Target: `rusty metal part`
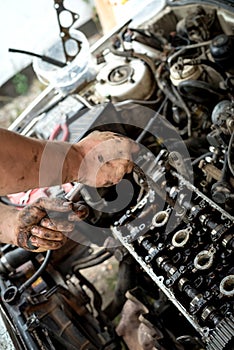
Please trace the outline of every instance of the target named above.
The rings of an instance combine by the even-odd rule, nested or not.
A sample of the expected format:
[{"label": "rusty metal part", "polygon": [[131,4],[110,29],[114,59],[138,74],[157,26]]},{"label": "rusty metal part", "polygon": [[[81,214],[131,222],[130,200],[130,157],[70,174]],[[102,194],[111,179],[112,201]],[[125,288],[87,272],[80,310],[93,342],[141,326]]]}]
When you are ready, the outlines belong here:
[{"label": "rusty metal part", "polygon": [[[57,18],[59,26],[60,31],[60,35],[62,42],[64,52],[66,60],[66,62],[71,62],[74,58],[79,52],[81,48],[81,42],[75,38],[71,36],[70,31],[74,24],[79,18],[79,14],[76,13],[68,9],[64,6],[64,0],[54,0],[54,6],[57,14]],[[78,50],[74,55],[70,55],[72,54],[68,52],[68,50],[66,46],[69,40],[75,41],[78,46]],[[71,24],[66,26],[61,23],[61,17],[63,14],[67,14],[71,16]]]}]

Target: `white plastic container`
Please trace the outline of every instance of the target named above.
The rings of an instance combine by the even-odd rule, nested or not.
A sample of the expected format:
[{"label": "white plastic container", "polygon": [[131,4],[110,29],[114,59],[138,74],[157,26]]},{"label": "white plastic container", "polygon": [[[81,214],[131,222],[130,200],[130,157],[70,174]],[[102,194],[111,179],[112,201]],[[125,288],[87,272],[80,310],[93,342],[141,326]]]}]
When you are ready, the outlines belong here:
[{"label": "white plastic container", "polygon": [[[33,59],[33,68],[39,80],[46,85],[52,84],[56,88],[71,90],[77,87],[81,84],[87,79],[86,75],[90,63],[91,57],[89,49],[89,43],[85,35],[81,32],[72,28],[71,33],[71,37],[81,42],[81,47],[79,52],[75,55],[73,60],[67,63],[66,67],[61,68],[37,58]],[[65,55],[63,49],[62,41],[63,40],[59,39],[44,52],[44,55],[65,63]],[[68,43],[71,44],[69,48],[69,53],[71,56],[74,48],[76,51],[76,42],[72,41]]]}]

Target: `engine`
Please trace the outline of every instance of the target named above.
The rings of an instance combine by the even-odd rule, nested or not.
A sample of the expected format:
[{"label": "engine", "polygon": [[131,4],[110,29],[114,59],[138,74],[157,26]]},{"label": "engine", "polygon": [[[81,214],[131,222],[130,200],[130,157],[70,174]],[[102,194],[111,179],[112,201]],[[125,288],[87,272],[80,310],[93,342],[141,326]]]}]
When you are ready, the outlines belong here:
[{"label": "engine", "polygon": [[[72,191],[66,194],[63,188],[51,189],[50,195],[65,196],[74,202],[83,201],[89,209],[89,216],[84,222],[77,224],[77,236],[60,252],[54,253],[48,266],[47,256],[34,257],[30,254],[8,247],[3,248],[0,269],[4,277],[1,284],[6,311],[17,321],[12,322],[24,333],[23,341],[42,349],[121,349],[121,341],[129,350],[177,350],[229,350],[233,349],[234,319],[233,315],[234,273],[233,267],[234,185],[233,147],[234,139],[234,89],[233,85],[234,59],[233,7],[226,4],[218,6],[209,3],[182,5],[171,0],[166,7],[160,8],[162,2],[153,2],[145,8],[147,20],[136,16],[92,50],[92,68],[95,67],[95,75],[84,84],[84,80],[65,95],[60,87],[58,101],[49,105],[37,115],[35,124],[29,113],[11,128],[30,136],[48,139],[61,115],[66,113],[71,142],[78,141],[91,130],[111,130],[130,137],[138,143],[140,148],[134,160],[135,166],[132,174],[128,174],[118,185],[96,190],[79,184],[72,184]],[[95,288],[82,274],[82,269],[102,262],[113,255],[120,264],[113,301],[103,310],[101,297]],[[102,248],[98,254],[93,253],[89,247],[91,242]],[[35,272],[33,279],[26,280],[27,268]],[[12,255],[22,256],[15,267]],[[121,319],[116,325],[114,320],[122,314]]]},{"label": "engine", "polygon": [[[207,349],[218,349],[227,345],[232,338],[233,316],[230,301],[233,296],[233,269],[231,265],[233,238],[233,217],[212,201],[195,187],[182,175],[167,165],[168,158],[178,161],[178,154],[170,154],[153,171],[152,176],[157,177],[157,187],[155,184],[150,185],[147,192],[140,201],[123,215],[113,226],[113,234],[138,262],[143,269],[165,294],[178,310],[186,318],[207,344]],[[165,206],[157,210],[162,199],[165,198]]]},{"label": "engine", "polygon": [[[234,41],[233,36],[227,25],[224,30],[223,19],[228,17],[227,13],[222,13],[211,7],[189,7],[166,9],[157,19],[137,28],[131,23],[120,31],[113,40],[112,46],[99,53],[98,60],[102,68],[97,77],[95,92],[103,98],[111,100],[124,116],[123,123],[134,125],[145,131],[139,132],[130,127],[133,138],[147,149],[135,161],[136,167],[133,179],[140,188],[140,195],[134,204],[130,204],[124,213],[112,221],[111,230],[113,235],[138,263],[144,271],[200,335],[208,349],[217,349],[229,348],[233,330],[233,267],[231,263],[233,248],[233,169],[231,157],[233,141],[233,68],[232,49]],[[134,104],[133,111],[129,112],[130,104]],[[152,317],[150,308],[148,319]],[[139,67],[134,66],[138,60]],[[145,70],[142,80],[143,66]],[[137,108],[136,104],[143,106]],[[150,113],[149,108],[155,112]]]}]

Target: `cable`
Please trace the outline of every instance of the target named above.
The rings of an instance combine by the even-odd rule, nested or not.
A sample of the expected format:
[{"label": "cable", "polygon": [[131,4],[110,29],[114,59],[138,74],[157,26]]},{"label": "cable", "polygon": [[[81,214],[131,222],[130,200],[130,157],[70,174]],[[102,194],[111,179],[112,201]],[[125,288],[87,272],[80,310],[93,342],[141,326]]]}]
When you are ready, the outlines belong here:
[{"label": "cable", "polygon": [[0,199],[0,200],[3,204],[13,206],[13,207],[24,208],[25,206],[25,204],[17,204],[12,202],[6,197],[1,196]]},{"label": "cable", "polygon": [[204,154],[197,158],[192,162],[192,166],[193,166],[199,163],[200,161],[206,157],[211,156],[214,154],[212,152],[208,152]]},{"label": "cable", "polygon": [[24,283],[20,286],[18,290],[20,294],[25,290],[33,283],[37,280],[37,279],[42,273],[46,268],[49,262],[52,252],[53,251],[49,250],[46,253],[46,255],[43,262],[38,270]]},{"label": "cable", "polygon": [[210,40],[200,43],[188,45],[183,47],[178,51],[177,51],[170,56],[167,61],[169,65],[170,67],[172,63],[172,62],[177,56],[182,55],[185,51],[190,49],[197,48],[205,46],[210,45],[212,41]]},{"label": "cable", "polygon": [[178,107],[183,109],[183,107],[180,100],[179,101],[171,90],[171,89],[168,83],[165,79],[162,79],[163,70],[165,69],[165,62],[162,62],[157,68],[155,76],[156,82],[159,88],[164,94],[172,103],[174,105]]},{"label": "cable", "polygon": [[178,92],[174,85],[172,85],[172,90],[178,100],[179,102],[180,100],[181,105],[185,112],[187,116],[187,126],[188,136],[191,137],[192,133],[192,118],[191,113],[189,109],[181,96]]},{"label": "cable", "polygon": [[228,159],[227,161],[228,156],[227,151],[224,156],[224,161],[222,171],[221,181],[223,182],[227,182],[227,177],[228,163]]},{"label": "cable", "polygon": [[79,270],[89,268],[98,265],[102,263],[113,256],[113,254],[109,252],[107,252],[104,256],[100,256],[100,257],[87,262],[81,263],[80,264],[78,263],[74,266],[73,267],[73,271],[75,272]]},{"label": "cable", "polygon": [[204,104],[212,102],[225,96],[224,91],[218,90],[213,89],[213,88],[211,84],[204,81],[196,80],[192,80],[188,79],[190,80],[181,81],[178,86],[177,88],[179,92],[182,96],[194,101],[198,103],[202,103]]},{"label": "cable", "polygon": [[234,132],[233,132],[230,139],[227,152],[227,159],[229,168],[231,172],[232,176],[234,176],[234,170],[231,160],[231,155],[232,145],[234,138]]},{"label": "cable", "polygon": [[49,63],[62,68],[66,66],[67,64],[52,58],[44,55],[40,55],[29,51],[22,50],[10,48],[7,50],[10,52],[26,54],[27,55],[37,57],[48,63]]},{"label": "cable", "polygon": [[97,258],[105,254],[106,254],[107,250],[104,248],[100,250],[96,253],[89,255],[86,257],[85,257],[78,259],[71,264],[71,266],[76,266],[74,265],[86,263],[96,259]]},{"label": "cable", "polygon": [[114,102],[114,106],[119,107],[132,103],[148,105],[157,104],[160,100],[159,98],[155,100],[142,100],[130,99],[115,103]]},{"label": "cable", "polygon": [[166,96],[164,100],[160,106],[158,110],[158,112],[157,110],[152,118],[150,118],[150,119],[144,128],[144,129],[137,138],[136,141],[137,143],[141,142],[143,138],[146,134],[146,133],[150,131],[151,127],[155,121],[155,120],[159,115],[161,111],[166,103],[168,99],[167,96]]}]

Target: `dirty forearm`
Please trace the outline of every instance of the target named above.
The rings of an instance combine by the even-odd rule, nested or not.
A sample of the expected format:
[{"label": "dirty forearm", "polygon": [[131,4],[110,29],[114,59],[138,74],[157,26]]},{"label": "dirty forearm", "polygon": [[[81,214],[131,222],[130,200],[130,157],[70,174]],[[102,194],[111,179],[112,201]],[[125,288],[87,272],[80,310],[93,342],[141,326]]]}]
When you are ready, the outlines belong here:
[{"label": "dirty forearm", "polygon": [[9,131],[5,129],[0,129],[0,140],[1,144],[0,151],[0,195],[4,195],[27,190],[33,188],[57,185],[66,182],[75,181],[77,176],[78,171],[81,160],[81,156],[79,153],[79,146],[63,142],[59,142],[40,140],[26,137]]},{"label": "dirty forearm", "polygon": [[0,243],[3,243],[16,244],[16,241],[13,232],[14,228],[14,223],[16,216],[17,211],[16,209],[0,203]]}]

